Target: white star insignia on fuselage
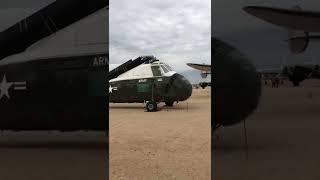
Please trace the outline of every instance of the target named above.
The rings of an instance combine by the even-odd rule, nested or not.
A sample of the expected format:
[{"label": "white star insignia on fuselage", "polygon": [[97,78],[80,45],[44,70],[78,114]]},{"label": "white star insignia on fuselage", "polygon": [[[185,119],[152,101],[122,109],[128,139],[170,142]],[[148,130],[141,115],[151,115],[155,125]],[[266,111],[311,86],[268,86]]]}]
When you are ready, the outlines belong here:
[{"label": "white star insignia on fuselage", "polygon": [[2,80],[2,81],[0,85],[0,92],[1,90],[0,95],[0,101],[4,95],[5,96],[9,99],[10,99],[9,91],[10,87],[14,84],[12,83],[8,83],[6,77],[5,73]]},{"label": "white star insignia on fuselage", "polygon": [[113,90],[117,90],[117,87],[112,87],[110,84],[109,89],[109,93],[112,93]]}]

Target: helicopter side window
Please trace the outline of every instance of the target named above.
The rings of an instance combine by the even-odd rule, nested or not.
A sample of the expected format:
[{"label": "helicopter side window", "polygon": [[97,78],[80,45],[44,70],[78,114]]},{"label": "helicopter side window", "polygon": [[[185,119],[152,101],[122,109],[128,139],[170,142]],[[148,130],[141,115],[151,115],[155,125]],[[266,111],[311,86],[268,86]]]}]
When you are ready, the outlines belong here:
[{"label": "helicopter side window", "polygon": [[162,68],[165,73],[169,72],[169,70],[163,65],[161,65]]},{"label": "helicopter side window", "polygon": [[162,76],[162,74],[159,66],[152,66],[151,68],[154,76]]}]

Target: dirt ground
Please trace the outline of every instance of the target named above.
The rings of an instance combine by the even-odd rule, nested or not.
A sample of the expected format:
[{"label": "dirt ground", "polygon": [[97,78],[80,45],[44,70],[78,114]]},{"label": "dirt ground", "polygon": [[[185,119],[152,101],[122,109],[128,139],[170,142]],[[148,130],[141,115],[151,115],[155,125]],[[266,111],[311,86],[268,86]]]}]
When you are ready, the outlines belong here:
[{"label": "dirt ground", "polygon": [[108,170],[107,151],[106,152],[107,142],[103,132],[74,132],[70,133],[52,132],[2,132],[0,135],[0,180],[17,180],[21,179],[26,180],[55,180],[59,179],[64,180],[106,180],[108,176],[107,168]]},{"label": "dirt ground", "polygon": [[217,133],[220,139],[214,138],[213,161],[213,179],[221,180],[228,179],[246,180],[253,179],[265,180],[276,179],[288,179],[292,180],[309,179],[320,179],[319,169],[320,157],[320,145],[319,141],[320,135],[320,81],[312,80],[308,80],[303,82],[301,87],[293,88],[287,82],[283,87],[277,88],[272,88],[265,86],[260,104],[257,110],[246,122],[248,146],[246,151],[244,131],[243,124],[231,127],[220,129]]},{"label": "dirt ground", "polygon": [[109,123],[110,131],[110,151],[109,155],[110,159],[110,180],[116,180],[120,179],[124,180],[179,179],[185,180],[190,179],[211,179],[211,137],[210,133],[211,115],[210,89],[194,89],[193,94],[187,101],[181,102],[173,107],[166,107],[162,104],[159,112],[145,112],[143,104],[110,104],[109,115],[110,119]]}]

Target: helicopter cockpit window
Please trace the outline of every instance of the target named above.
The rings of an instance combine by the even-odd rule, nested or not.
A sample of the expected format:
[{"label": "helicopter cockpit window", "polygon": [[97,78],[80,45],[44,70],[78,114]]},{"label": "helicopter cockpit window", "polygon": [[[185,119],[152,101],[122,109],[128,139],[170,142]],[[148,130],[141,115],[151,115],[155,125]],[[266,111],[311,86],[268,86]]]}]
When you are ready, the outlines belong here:
[{"label": "helicopter cockpit window", "polygon": [[162,68],[165,73],[169,72],[169,70],[163,65],[161,65]]},{"label": "helicopter cockpit window", "polygon": [[154,76],[162,76],[162,74],[159,66],[152,66],[151,68]]},{"label": "helicopter cockpit window", "polygon": [[166,68],[170,71],[174,71],[173,70],[169,65],[165,64],[164,64]]}]

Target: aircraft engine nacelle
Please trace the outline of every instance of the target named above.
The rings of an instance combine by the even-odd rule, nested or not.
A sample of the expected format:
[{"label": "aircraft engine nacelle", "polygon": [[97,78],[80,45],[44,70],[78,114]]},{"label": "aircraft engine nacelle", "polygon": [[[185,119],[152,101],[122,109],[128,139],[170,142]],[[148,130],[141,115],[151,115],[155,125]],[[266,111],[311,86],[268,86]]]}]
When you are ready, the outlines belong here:
[{"label": "aircraft engine nacelle", "polygon": [[289,33],[288,46],[291,52],[295,54],[298,54],[304,52],[307,48],[309,44],[310,39],[309,37],[309,33],[307,32],[300,31],[296,31],[290,30]]},{"label": "aircraft engine nacelle", "polygon": [[261,94],[261,83],[259,75],[252,63],[241,53],[233,47],[215,38],[212,38],[212,56],[215,67],[213,77],[216,77],[215,84],[215,88],[213,88],[213,106],[214,108],[212,125],[214,129],[221,125],[224,126],[229,126],[240,122],[246,119],[258,106]]},{"label": "aircraft engine nacelle", "polygon": [[[304,52],[307,48],[309,43],[309,33],[307,32],[302,31],[294,30],[289,29],[288,32],[288,39],[289,37],[288,44],[289,48],[292,53],[297,54]],[[302,11],[302,8],[299,6],[293,6],[292,9],[300,11]]]},{"label": "aircraft engine nacelle", "polygon": [[208,74],[206,72],[202,72],[201,75],[201,76],[204,80],[205,77],[206,79]]}]

